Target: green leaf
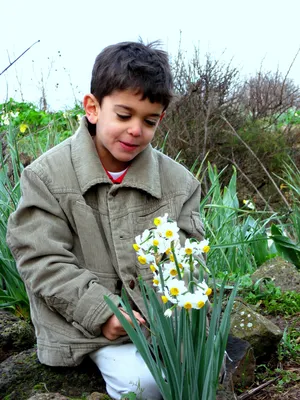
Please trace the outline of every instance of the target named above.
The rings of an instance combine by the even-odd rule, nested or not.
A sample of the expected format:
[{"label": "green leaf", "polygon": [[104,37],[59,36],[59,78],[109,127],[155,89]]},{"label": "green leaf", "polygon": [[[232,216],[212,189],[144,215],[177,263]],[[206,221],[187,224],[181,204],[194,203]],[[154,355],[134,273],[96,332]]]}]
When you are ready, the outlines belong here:
[{"label": "green leaf", "polygon": [[283,258],[287,260],[293,264],[299,269],[300,267],[300,246],[293,243],[291,239],[286,236],[284,236],[281,230],[277,225],[273,224],[271,227],[271,234],[272,232],[271,238],[274,242],[275,245],[278,252]]}]

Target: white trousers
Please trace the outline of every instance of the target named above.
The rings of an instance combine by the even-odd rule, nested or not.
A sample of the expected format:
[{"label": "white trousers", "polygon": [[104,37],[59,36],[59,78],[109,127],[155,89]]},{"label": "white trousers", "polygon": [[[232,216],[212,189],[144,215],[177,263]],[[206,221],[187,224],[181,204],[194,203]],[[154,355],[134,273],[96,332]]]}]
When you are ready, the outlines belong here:
[{"label": "white trousers", "polygon": [[107,346],[90,353],[90,357],[98,367],[106,383],[106,389],[110,397],[115,400],[121,399],[122,395],[131,392],[137,393],[137,399],[150,400],[161,400],[162,398],[156,383],[152,375],[134,344],[128,343],[130,344],[115,345]]}]

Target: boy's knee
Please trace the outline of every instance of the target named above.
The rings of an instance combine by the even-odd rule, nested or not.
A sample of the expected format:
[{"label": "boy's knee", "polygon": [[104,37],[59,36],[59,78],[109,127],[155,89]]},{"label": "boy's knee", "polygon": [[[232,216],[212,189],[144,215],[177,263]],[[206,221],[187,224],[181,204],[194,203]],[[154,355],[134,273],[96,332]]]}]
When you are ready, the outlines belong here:
[{"label": "boy's knee", "polygon": [[150,372],[146,373],[141,373],[133,371],[128,371],[127,376],[122,376],[119,381],[117,380],[107,382],[107,392],[112,398],[119,399],[125,394],[133,392],[137,395],[137,399],[148,400],[161,400],[162,398],[156,383]]},{"label": "boy's knee", "polygon": [[101,372],[106,383],[106,388],[109,395],[114,399],[120,399],[125,394],[132,392],[136,393],[137,399],[150,400],[161,400],[162,398],[157,385],[152,375],[136,348],[133,344],[125,344],[127,345],[115,346],[107,346],[89,355],[97,365]]}]

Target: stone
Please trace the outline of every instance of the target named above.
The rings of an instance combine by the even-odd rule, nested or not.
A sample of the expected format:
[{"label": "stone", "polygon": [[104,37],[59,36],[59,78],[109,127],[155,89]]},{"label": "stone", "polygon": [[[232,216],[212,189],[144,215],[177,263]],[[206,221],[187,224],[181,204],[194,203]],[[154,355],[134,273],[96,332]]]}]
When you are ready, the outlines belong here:
[{"label": "stone", "polygon": [[27,349],[32,348],[35,343],[35,335],[34,330],[30,322],[23,319],[17,317],[11,313],[0,309],[0,362],[1,362],[10,356],[19,352]]},{"label": "stone", "polygon": [[[262,278],[270,278],[276,286],[280,288],[283,292],[286,291],[294,291],[300,294],[300,273],[294,265],[285,260],[280,257],[276,257],[266,262],[259,267],[251,276],[253,283]],[[263,284],[262,289],[263,291]]]},{"label": "stone", "polygon": [[90,396],[88,396],[87,400],[110,400],[111,398],[106,394],[101,393],[97,392],[93,392]]},{"label": "stone", "polygon": [[33,348],[12,356],[8,358],[0,364],[0,392],[3,397],[7,396],[11,400],[25,400],[43,391],[50,393],[58,393],[62,396],[81,398],[83,395],[87,396],[94,392],[101,392],[106,393],[104,381],[96,365],[87,357],[78,367],[51,367],[41,364],[37,358],[36,349]]},{"label": "stone", "polygon": [[226,365],[226,375],[229,376],[232,381],[234,387],[239,389],[243,389],[252,385],[255,381],[255,376],[256,360],[254,356],[254,352],[252,347],[248,341],[229,335],[226,350],[227,354]]},{"label": "stone", "polygon": [[68,398],[58,393],[38,393],[29,398],[28,400],[69,400]]},{"label": "stone", "polygon": [[227,357],[226,358],[226,373],[223,381],[217,393],[216,400],[236,400],[237,398],[235,393],[235,389],[242,389],[253,384],[255,380],[255,374],[256,362],[252,348],[249,342],[235,337],[231,335],[229,335],[226,348]]},{"label": "stone", "polygon": [[231,319],[230,333],[234,336],[249,342],[253,348],[255,358],[261,362],[270,359],[270,355],[275,351],[282,337],[283,333],[275,324],[257,312],[251,307],[240,300],[236,299],[234,303]]}]

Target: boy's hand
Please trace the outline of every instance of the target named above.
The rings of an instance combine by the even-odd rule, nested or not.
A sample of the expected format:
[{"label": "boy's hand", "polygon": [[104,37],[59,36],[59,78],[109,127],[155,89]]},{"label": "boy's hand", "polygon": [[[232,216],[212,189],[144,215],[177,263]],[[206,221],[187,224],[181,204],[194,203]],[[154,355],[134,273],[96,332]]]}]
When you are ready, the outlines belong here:
[{"label": "boy's hand", "polygon": [[[112,315],[102,326],[102,334],[109,340],[114,340],[121,336],[123,336],[127,334],[123,327],[115,315]],[[135,311],[133,311],[134,314],[139,324],[145,324],[146,322],[145,320],[139,312]],[[132,322],[128,314],[120,307],[119,308],[120,310],[127,320],[132,324]]]}]

